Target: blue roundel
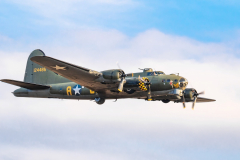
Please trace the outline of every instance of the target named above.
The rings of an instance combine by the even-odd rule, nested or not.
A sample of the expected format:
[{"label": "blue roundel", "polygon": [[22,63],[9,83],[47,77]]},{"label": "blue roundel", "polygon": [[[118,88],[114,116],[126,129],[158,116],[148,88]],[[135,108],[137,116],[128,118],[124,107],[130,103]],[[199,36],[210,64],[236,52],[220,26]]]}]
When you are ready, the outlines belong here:
[{"label": "blue roundel", "polygon": [[80,85],[75,85],[73,88],[73,95],[80,96],[82,88],[82,86]]}]

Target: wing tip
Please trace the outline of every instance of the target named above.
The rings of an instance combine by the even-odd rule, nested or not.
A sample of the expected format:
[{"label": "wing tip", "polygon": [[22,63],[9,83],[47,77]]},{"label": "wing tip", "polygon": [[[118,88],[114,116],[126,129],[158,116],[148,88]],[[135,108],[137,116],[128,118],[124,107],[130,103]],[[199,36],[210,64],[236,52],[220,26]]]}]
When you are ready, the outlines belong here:
[{"label": "wing tip", "polygon": [[202,97],[198,97],[197,101],[198,99],[198,103],[201,102],[215,102],[217,100],[215,99],[211,99]]}]

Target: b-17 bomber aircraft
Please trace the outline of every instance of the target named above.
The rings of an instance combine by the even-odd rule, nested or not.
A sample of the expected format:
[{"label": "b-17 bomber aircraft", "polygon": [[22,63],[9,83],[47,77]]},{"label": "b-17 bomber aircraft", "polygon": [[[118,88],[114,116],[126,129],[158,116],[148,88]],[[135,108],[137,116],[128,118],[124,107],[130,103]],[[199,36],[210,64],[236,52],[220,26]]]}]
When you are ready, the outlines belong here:
[{"label": "b-17 bomber aircraft", "polygon": [[99,72],[59,60],[46,56],[43,51],[37,49],[31,53],[28,59],[24,78],[24,82],[20,81],[5,79],[0,81],[21,87],[12,93],[17,97],[51,98],[84,100],[94,100],[98,104],[103,104],[106,99],[120,99],[129,98],[140,99],[150,101],[161,101],[164,103],[169,103],[170,101],[178,103],[182,103],[185,109],[185,102],[192,102],[192,108],[194,108],[196,102],[211,102],[216,100],[207,98],[197,97],[204,92],[199,93],[193,88],[187,88],[188,83],[187,79],[181,76],[174,74],[167,75],[161,71],[154,71],[150,68],[145,68],[142,72],[126,74],[122,69],[112,69]]}]

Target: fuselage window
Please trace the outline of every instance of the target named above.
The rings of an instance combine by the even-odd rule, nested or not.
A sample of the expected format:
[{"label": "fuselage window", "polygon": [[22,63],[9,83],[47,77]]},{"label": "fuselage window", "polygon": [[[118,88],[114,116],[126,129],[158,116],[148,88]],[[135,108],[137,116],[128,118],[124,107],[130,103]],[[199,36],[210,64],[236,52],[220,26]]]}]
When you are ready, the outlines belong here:
[{"label": "fuselage window", "polygon": [[179,80],[175,79],[174,82],[177,83],[178,81]]},{"label": "fuselage window", "polygon": [[164,84],[166,80],[164,79],[162,81]]},{"label": "fuselage window", "polygon": [[167,82],[170,82],[170,79],[167,79]]}]

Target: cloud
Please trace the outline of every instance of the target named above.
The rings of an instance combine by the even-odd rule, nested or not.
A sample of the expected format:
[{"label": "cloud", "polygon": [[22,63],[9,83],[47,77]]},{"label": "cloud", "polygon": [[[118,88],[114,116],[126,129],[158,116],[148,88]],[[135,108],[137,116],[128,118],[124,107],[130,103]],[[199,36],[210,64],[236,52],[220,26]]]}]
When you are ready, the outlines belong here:
[{"label": "cloud", "polygon": [[30,147],[28,148],[24,147],[6,146],[5,147],[1,147],[0,157],[5,160],[6,159],[14,159],[29,160],[33,159],[38,160],[46,159],[51,160],[59,159],[57,160],[64,160],[69,159],[69,158],[73,160],[82,159],[92,160],[97,159],[110,159],[114,160],[127,159],[123,156],[114,154],[115,155],[106,154],[99,152],[91,152],[83,150],[73,151],[69,151],[58,149],[60,150],[49,148],[34,148]]},{"label": "cloud", "polygon": [[[97,156],[103,159],[150,159],[158,159],[163,156],[167,159],[205,159],[209,156],[215,158],[232,156],[235,160],[239,155],[239,121],[239,92],[240,86],[237,81],[240,68],[238,55],[239,51],[237,43],[206,43],[194,40],[187,37],[166,34],[155,29],[143,32],[134,37],[130,37],[116,30],[84,30],[70,31],[70,30],[49,36],[46,41],[36,40],[32,42],[20,42],[14,49],[15,40],[5,43],[5,49],[0,52],[0,72],[1,78],[23,79],[27,57],[33,49],[40,48],[49,56],[75,64],[100,71],[112,68],[117,68],[116,61],[120,63],[121,67],[127,72],[141,72],[137,68],[151,67],[157,70],[161,70],[168,74],[179,71],[181,76],[186,77],[190,83],[189,87],[195,88],[199,91],[206,90],[206,97],[218,99],[213,103],[196,104],[195,112],[191,110],[191,103],[187,103],[187,109],[183,110],[181,104],[154,102],[149,102],[141,100],[119,100],[115,103],[110,100],[101,106],[89,101],[58,100],[22,98],[13,97],[11,93],[16,87],[1,83],[0,104],[0,135],[1,147],[0,156],[4,159],[29,159],[34,155],[38,155],[41,160],[47,155],[50,159],[63,158],[71,156],[81,159],[93,159]],[[14,157],[12,153],[16,153],[20,158]]]},{"label": "cloud", "polygon": [[[80,3],[84,3],[84,0],[62,0],[58,1],[54,0],[50,2],[46,0],[32,0],[34,1],[26,0],[20,1],[16,0],[18,1],[13,1],[16,3],[26,5],[31,5],[36,4],[33,6],[36,6],[40,4],[43,5],[49,5],[49,4],[53,5],[54,3],[57,5],[68,4]],[[129,0],[117,0],[119,1],[115,0],[90,0],[86,3],[95,4],[104,4],[119,5],[130,4],[134,2],[135,1]],[[58,3],[55,2],[60,2]]]},{"label": "cloud", "polygon": [[[5,119],[5,123],[1,123],[0,128],[0,135],[1,145],[0,156],[3,160],[4,158],[21,159],[27,159],[34,155],[40,158],[47,156],[53,159],[60,155],[63,159],[68,155],[75,155],[75,158],[82,158],[91,159],[99,155],[99,159],[111,159],[114,157],[122,159],[157,159],[164,156],[167,159],[176,159],[177,156],[180,159],[200,159],[205,158],[210,155],[214,157],[220,156],[225,157],[229,154],[233,156],[237,155],[239,148],[239,130],[231,127],[215,126],[202,126],[197,123],[193,126],[189,126],[183,123],[180,118],[176,118],[180,123],[167,122],[168,119],[157,122],[154,127],[148,126],[149,123],[146,116],[141,116],[146,122],[139,124],[124,123],[119,124],[115,122],[111,124],[104,122],[98,122],[94,120],[90,123],[82,120],[67,122],[66,121],[58,122],[51,118],[42,117],[37,120],[32,117],[30,122],[28,116],[9,120]],[[158,112],[160,117],[167,113],[162,111],[162,113]],[[188,154],[193,148],[195,155]],[[109,112],[109,107],[103,108],[105,112]],[[209,155],[203,154],[207,151],[210,151]],[[214,150],[218,151],[218,154],[212,153]],[[16,154],[18,158],[13,158]],[[99,111],[98,115],[103,113]],[[176,114],[170,116],[173,118]],[[59,107],[59,110],[64,108]],[[104,117],[100,115],[99,117]]]},{"label": "cloud", "polygon": [[[64,28],[74,28],[78,27],[81,23],[80,28],[91,27],[91,24],[96,24],[101,18],[101,20],[112,17],[116,18],[116,14],[127,10],[130,8],[134,8],[138,3],[132,0],[92,0],[86,1],[80,0],[72,0],[68,1],[64,0],[57,1],[55,0],[51,1],[43,0],[38,0],[30,1],[28,0],[20,1],[8,1],[5,3],[15,6],[23,12],[26,12],[32,15],[30,18],[31,23],[38,26],[54,26],[58,27],[60,26]],[[29,16],[23,17],[25,18]]]}]

